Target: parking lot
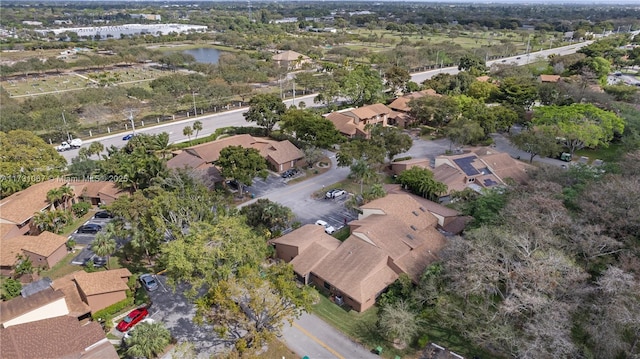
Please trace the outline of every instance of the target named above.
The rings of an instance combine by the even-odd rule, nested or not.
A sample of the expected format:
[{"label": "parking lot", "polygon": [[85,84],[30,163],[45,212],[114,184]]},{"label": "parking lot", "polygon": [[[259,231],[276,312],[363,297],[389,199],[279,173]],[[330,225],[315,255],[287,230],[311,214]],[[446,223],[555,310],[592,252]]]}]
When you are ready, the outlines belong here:
[{"label": "parking lot", "polygon": [[[87,261],[95,256],[95,254],[90,247],[95,238],[96,234],[88,233],[79,233],[76,231],[69,237],[75,240],[77,245],[80,245],[84,247],[77,256],[72,259],[71,264],[78,265],[82,265]],[[104,229],[108,223],[113,219],[110,218],[92,218],[82,225],[95,224],[99,225]],[[127,241],[124,239],[116,238],[117,248],[120,248]]]},{"label": "parking lot", "polygon": [[188,341],[194,344],[197,353],[199,358],[208,358],[224,349],[224,344],[217,336],[211,325],[198,325],[193,322],[193,318],[196,310],[195,305],[186,298],[183,293],[189,289],[189,286],[185,284],[177,285],[175,292],[166,283],[166,276],[159,275],[155,277],[159,283],[159,289],[148,293],[152,303],[149,309],[151,318],[164,324],[178,342],[183,342]]}]

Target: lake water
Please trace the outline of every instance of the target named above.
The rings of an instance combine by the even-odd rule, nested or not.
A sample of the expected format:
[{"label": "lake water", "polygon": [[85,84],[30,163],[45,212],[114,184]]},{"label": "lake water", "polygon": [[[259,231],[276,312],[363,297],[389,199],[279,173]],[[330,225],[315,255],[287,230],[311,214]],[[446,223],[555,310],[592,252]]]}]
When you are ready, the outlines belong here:
[{"label": "lake water", "polygon": [[188,54],[194,56],[196,62],[203,63],[217,64],[222,51],[212,48],[194,48],[196,49],[184,50],[183,53]]}]

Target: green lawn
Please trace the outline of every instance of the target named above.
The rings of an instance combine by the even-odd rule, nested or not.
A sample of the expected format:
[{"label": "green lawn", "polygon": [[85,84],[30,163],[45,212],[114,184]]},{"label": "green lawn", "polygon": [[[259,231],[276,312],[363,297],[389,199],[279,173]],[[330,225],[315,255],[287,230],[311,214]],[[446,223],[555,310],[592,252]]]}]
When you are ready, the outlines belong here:
[{"label": "green lawn", "polygon": [[[346,310],[334,304],[325,295],[320,295],[320,301],[311,308],[313,313],[355,341],[360,343],[370,350],[378,346],[383,347],[382,357],[393,358],[397,355],[404,358],[413,358],[423,348],[418,348],[416,343],[404,350],[395,349],[390,342],[379,335],[376,325],[378,310],[376,306],[362,313]],[[474,347],[466,340],[457,333],[440,326],[437,320],[427,320],[419,337],[427,336],[429,342],[433,342],[468,358],[478,355],[488,358],[492,356]]]},{"label": "green lawn", "polygon": [[41,277],[48,277],[54,279],[60,278],[66,275],[82,269],[82,268],[76,265],[72,265],[70,262],[75,256],[79,254],[79,251],[69,253],[59,262],[51,268],[49,270],[43,271],[40,274]]},{"label": "green lawn", "polygon": [[578,160],[582,156],[589,157],[589,163],[596,159],[600,159],[606,162],[610,163],[619,160],[623,153],[623,149],[621,144],[611,144],[607,147],[603,147],[595,149],[583,149],[575,151],[573,158],[574,160]]}]

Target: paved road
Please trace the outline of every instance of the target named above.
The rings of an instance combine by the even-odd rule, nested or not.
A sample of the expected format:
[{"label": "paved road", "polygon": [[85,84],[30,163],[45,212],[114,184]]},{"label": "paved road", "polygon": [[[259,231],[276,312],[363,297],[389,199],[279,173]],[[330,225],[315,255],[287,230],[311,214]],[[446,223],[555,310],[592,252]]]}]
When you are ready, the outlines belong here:
[{"label": "paved road", "polygon": [[[185,141],[188,137],[183,135],[182,131],[185,126],[192,126],[197,119],[203,123],[203,131],[200,132],[199,136],[205,136],[211,134],[218,128],[232,126],[245,126],[248,124],[242,115],[246,108],[242,108],[223,113],[207,115],[151,127],[136,128],[136,132],[140,133],[155,134],[166,132],[170,135],[170,143]],[[580,48],[594,42],[588,41],[582,43],[530,53],[529,55],[521,55],[487,62],[488,67],[494,63],[501,63],[504,59],[506,63],[514,63],[518,65],[523,65],[529,62],[533,62],[537,58],[545,58],[551,54],[557,54],[564,55],[574,53]],[[85,140],[83,146],[88,146],[91,142],[100,141],[106,148],[111,146],[122,147],[126,142],[122,141],[123,133],[120,134]],[[457,67],[450,67],[413,74],[411,80],[415,82],[420,83],[427,79],[432,77],[439,73],[446,73],[455,74],[459,72]],[[319,106],[319,104],[315,104],[313,100],[317,95],[313,94],[297,98],[296,97],[295,104],[299,104],[302,100],[310,107]],[[78,149],[76,149],[60,153],[69,163],[78,153]],[[284,101],[288,106],[295,102],[292,99]]]},{"label": "paved road", "polygon": [[282,339],[289,348],[302,357],[307,356],[314,359],[373,359],[379,357],[364,347],[351,341],[351,340],[317,317],[311,314],[303,314],[298,320],[294,321],[292,326],[286,325],[283,331]]},{"label": "paved road", "polygon": [[[487,66],[504,63],[507,64],[514,64],[519,66],[534,62],[540,59],[545,59],[552,54],[565,55],[574,53],[581,48],[592,43],[594,41],[588,41],[586,42],[578,43],[566,46],[544,50],[527,54],[519,55],[495,60],[487,61]],[[460,72],[457,67],[449,67],[413,74],[412,73],[411,80],[417,83],[421,83],[426,80],[440,73],[446,73],[454,75]]]},{"label": "paved road", "polygon": [[[183,135],[183,129],[187,126],[192,126],[196,120],[201,121],[203,125],[203,129],[198,136],[201,137],[214,133],[216,129],[225,127],[236,126],[247,126],[251,124],[246,121],[242,114],[248,109],[246,107],[221,113],[213,114],[162,124],[156,126],[140,127],[136,127],[136,133],[155,134],[159,134],[166,131],[169,135],[169,143],[174,143],[186,141],[188,137]],[[113,145],[117,147],[123,147],[127,142],[122,140],[124,133],[117,134],[85,140],[82,147],[86,147],[92,142],[99,141],[107,148]],[[313,101],[315,94],[296,98],[295,103],[299,105],[300,101],[304,101],[308,107],[317,106]],[[78,153],[78,149],[70,150],[60,153],[70,164],[72,158],[76,157]],[[289,99],[284,101],[288,106],[292,104],[294,100]]]}]

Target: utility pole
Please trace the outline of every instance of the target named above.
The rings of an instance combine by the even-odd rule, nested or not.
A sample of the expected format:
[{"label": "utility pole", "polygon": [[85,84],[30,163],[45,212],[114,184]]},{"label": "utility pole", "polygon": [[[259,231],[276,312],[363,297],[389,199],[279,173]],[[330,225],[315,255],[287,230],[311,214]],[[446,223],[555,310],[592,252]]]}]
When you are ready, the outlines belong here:
[{"label": "utility pole", "polygon": [[62,116],[64,124],[65,130],[66,130],[67,138],[68,141],[71,141],[71,137],[69,132],[66,120],[64,113],[64,111],[62,111]]},{"label": "utility pole", "polygon": [[132,132],[135,136],[135,126],[133,116],[133,111],[131,108],[129,111],[129,118],[132,128]]},{"label": "utility pole", "polygon": [[531,36],[529,35],[527,43],[527,50],[526,48],[527,57],[526,64],[529,64],[530,50],[530,40]]},{"label": "utility pole", "polygon": [[295,78],[293,81],[293,95],[292,106],[295,106]]}]

